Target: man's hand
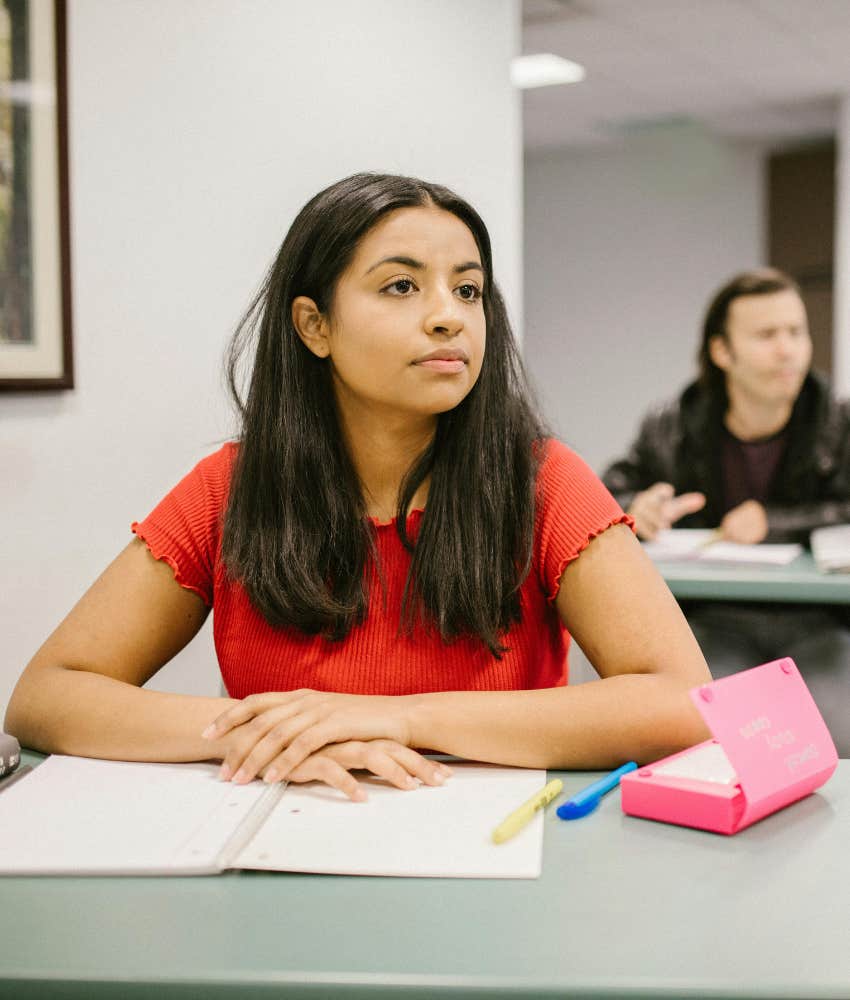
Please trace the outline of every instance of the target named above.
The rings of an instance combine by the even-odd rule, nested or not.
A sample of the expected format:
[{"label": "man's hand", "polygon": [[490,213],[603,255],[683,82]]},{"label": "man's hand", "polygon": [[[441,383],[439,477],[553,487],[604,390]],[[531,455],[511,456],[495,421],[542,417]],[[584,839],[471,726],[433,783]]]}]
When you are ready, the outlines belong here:
[{"label": "man's hand", "polygon": [[674,487],[670,483],[659,482],[644,491],[637,493],[628,511],[635,520],[635,527],[640,538],[644,540],[653,540],[659,531],[667,529],[684,516],[698,511],[704,507],[706,501],[703,493],[693,492],[675,495]]},{"label": "man's hand", "polygon": [[720,526],[721,537],[727,541],[748,544],[756,544],[762,542],[768,534],[768,524],[766,512],[764,506],[755,500],[747,500],[728,512],[722,520]]}]

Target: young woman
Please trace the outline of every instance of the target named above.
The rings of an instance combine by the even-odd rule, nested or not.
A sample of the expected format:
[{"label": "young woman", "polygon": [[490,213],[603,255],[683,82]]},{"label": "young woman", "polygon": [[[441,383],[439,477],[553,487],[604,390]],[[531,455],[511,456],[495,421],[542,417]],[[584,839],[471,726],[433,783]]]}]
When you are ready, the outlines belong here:
[{"label": "young woman", "polygon": [[[244,420],[240,439],[205,459],[134,529],[135,536],[33,658],[17,685],[6,716],[6,728],[31,748],[88,756],[163,761],[219,759],[223,780],[322,780],[358,800],[365,793],[352,772],[363,768],[401,787],[442,782],[450,771],[418,753],[418,747],[490,762],[546,768],[608,768],[631,758],[646,762],[706,738],[704,727],[685,692],[710,678],[703,658],[670,592],[636,542],[625,515],[581,459],[547,435],[532,408],[502,300],[494,282],[489,238],[484,223],[467,203],[443,187],[404,177],[359,173],[321,192],[300,211],[230,349],[229,378]],[[190,697],[143,690],[141,686],[194,636],[213,606],[216,651],[229,698]],[[600,674],[600,680],[567,688],[566,655],[571,632]],[[236,372],[254,336],[257,342],[247,400],[240,404]]]}]

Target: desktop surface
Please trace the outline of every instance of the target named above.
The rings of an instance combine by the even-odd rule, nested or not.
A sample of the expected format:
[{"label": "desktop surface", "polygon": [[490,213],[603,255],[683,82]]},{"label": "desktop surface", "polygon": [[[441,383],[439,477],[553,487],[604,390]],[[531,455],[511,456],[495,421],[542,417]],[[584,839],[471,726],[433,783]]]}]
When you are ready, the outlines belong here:
[{"label": "desktop surface", "polygon": [[[847,998],[850,994],[850,848],[850,761],[841,761],[835,775],[818,792],[730,838],[623,816],[617,791],[604,798],[597,812],[574,822],[559,821],[551,807],[545,815],[543,876],[536,880],[401,879],[246,873],[186,878],[5,878],[0,881],[0,997],[31,998],[347,997],[352,998],[572,997],[687,998]],[[597,775],[564,772],[564,793],[572,794]]]},{"label": "desktop surface", "polygon": [[685,560],[672,562],[658,561],[656,565],[675,597],[682,599],[850,604],[850,573],[838,573],[828,574],[819,572],[810,553],[804,552],[786,566],[764,566],[726,565]]}]

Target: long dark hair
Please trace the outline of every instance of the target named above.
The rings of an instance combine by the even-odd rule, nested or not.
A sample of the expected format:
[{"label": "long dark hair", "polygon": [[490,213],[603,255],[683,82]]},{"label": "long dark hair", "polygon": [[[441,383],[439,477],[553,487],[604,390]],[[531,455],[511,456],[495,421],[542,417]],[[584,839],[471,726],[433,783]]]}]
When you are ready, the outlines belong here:
[{"label": "long dark hair", "polygon": [[[228,384],[242,417],[242,431],[224,523],[223,558],[228,575],[242,584],[251,601],[271,626],[290,627],[340,640],[366,616],[369,597],[364,569],[375,556],[374,529],[368,520],[362,491],[340,431],[328,362],[309,351],[296,334],[290,308],[297,295],[311,297],[323,314],[331,311],[335,286],[363,236],[387,213],[405,207],[434,205],[453,214],[466,224],[476,240],[485,274],[483,301],[487,338],[481,373],[474,387],[457,407],[439,416],[435,436],[407,473],[400,489],[396,524],[401,540],[412,554],[401,627],[412,628],[417,621],[437,628],[444,639],[477,634],[496,657],[506,650],[500,638],[520,616],[519,589],[531,566],[536,472],[544,429],[535,411],[501,296],[493,281],[489,233],[475,209],[449,189],[410,177],[361,173],[339,181],[313,197],[297,215],[260,290],[231,340],[227,363]],[[416,490],[430,476],[426,507],[415,543],[408,535],[406,515]],[[256,351],[246,401],[239,393],[239,372],[249,346],[256,338]]]},{"label": "long dark hair", "polygon": [[715,403],[725,406],[728,402],[726,389],[725,373],[715,365],[710,354],[710,343],[716,337],[728,338],[727,323],[730,307],[738,297],[772,294],[790,289],[801,295],[799,286],[792,277],[776,268],[764,267],[741,272],[730,279],[715,293],[707,308],[703,322],[702,335],[697,357],[700,373],[699,379],[702,388]]}]

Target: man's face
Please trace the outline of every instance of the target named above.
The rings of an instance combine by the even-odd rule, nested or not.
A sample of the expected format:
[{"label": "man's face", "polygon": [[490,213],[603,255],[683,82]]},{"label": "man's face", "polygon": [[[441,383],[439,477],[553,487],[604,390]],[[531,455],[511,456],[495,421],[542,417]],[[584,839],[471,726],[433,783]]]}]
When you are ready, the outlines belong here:
[{"label": "man's face", "polygon": [[805,307],[799,295],[794,290],[783,290],[775,293],[743,296],[732,301],[727,317],[726,335],[714,337],[710,343],[711,360],[726,374],[727,390],[732,401],[741,398],[757,405],[783,407],[796,401],[811,362],[812,350]]}]

